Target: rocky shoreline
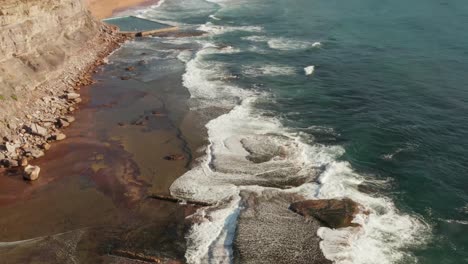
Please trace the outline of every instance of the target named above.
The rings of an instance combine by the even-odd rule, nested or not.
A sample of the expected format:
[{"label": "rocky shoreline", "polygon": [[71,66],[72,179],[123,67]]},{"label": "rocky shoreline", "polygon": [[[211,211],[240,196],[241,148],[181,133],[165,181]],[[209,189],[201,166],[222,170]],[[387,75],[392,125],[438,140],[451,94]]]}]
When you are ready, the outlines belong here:
[{"label": "rocky shoreline", "polygon": [[31,160],[44,156],[46,151],[51,147],[52,142],[64,140],[66,136],[63,129],[69,126],[74,120],[73,113],[79,106],[79,104],[82,100],[79,93],[80,87],[93,84],[92,76],[96,68],[105,63],[105,58],[125,41],[129,38],[119,34],[115,28],[105,25],[100,25],[100,31],[99,44],[89,49],[97,48],[97,51],[92,51],[89,53],[96,53],[95,59],[93,59],[91,64],[87,64],[85,60],[76,60],[68,64],[68,69],[64,71],[64,77],[60,79],[48,82],[35,89],[35,100],[29,100],[29,102],[24,102],[24,112],[16,116],[10,116],[10,122],[6,123],[6,128],[0,141],[0,168],[7,168],[26,167]]}]

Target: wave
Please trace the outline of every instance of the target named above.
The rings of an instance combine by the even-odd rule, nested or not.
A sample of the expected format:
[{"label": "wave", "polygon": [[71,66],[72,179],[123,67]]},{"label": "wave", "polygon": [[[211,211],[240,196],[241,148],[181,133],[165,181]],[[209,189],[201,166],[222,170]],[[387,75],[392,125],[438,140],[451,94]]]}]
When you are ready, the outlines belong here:
[{"label": "wave", "polygon": [[217,25],[210,22],[207,23],[202,25],[198,27],[198,30],[207,32],[216,35],[218,35],[226,33],[235,31],[256,32],[262,32],[263,28],[259,26],[233,26]]},{"label": "wave", "polygon": [[294,67],[278,65],[253,66],[249,66],[243,66],[242,74],[253,77],[264,76],[277,76],[292,75],[296,74],[296,70]]},{"label": "wave", "polygon": [[316,42],[302,41],[300,40],[281,37],[276,37],[270,38],[272,37],[262,36],[257,35],[253,36],[243,37],[242,39],[254,42],[265,42],[272,49],[285,51],[294,50],[303,50],[311,48],[318,48],[322,46],[321,42]]},{"label": "wave", "polygon": [[[201,263],[210,256],[221,263],[230,256],[229,246],[232,242],[220,227],[228,223],[233,226],[239,210],[238,203],[233,202],[225,203],[219,201],[239,200],[239,191],[244,190],[254,191],[271,187],[276,184],[320,174],[319,184],[305,184],[282,192],[297,192],[304,195],[304,190],[311,191],[305,196],[311,199],[327,199],[348,197],[363,205],[368,213],[358,215],[354,221],[363,227],[338,229],[320,228],[318,235],[322,238],[321,247],[325,256],[337,263],[392,263],[410,255],[399,249],[424,243],[428,228],[421,220],[398,211],[390,199],[383,197],[374,197],[358,191],[359,185],[365,182],[366,178],[354,172],[349,163],[337,160],[345,153],[341,146],[326,146],[319,144],[306,144],[297,134],[282,126],[280,120],[262,115],[260,110],[255,107],[259,94],[224,83],[220,75],[226,74],[220,66],[204,57],[208,55],[229,52],[213,45],[205,45],[187,65],[184,81],[193,98],[206,107],[221,106],[232,108],[230,112],[210,121],[207,125],[209,144],[206,153],[200,164],[176,180],[171,187],[171,193],[175,196],[222,204],[222,213],[208,217],[211,221],[193,225],[189,234],[190,250],[187,254],[190,263]],[[214,214],[218,209],[214,208],[199,211],[200,215]],[[317,168],[325,168],[324,172],[318,172]]]},{"label": "wave", "polygon": [[448,219],[437,219],[440,221],[448,223],[453,224],[468,225],[468,220],[464,220]]}]

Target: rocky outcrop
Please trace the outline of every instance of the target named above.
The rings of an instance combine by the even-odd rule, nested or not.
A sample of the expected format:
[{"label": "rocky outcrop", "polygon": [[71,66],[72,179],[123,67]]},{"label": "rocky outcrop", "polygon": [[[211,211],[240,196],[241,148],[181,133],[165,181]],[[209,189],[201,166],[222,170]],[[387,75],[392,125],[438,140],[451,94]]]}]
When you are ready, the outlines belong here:
[{"label": "rocky outcrop", "polygon": [[81,0],[2,0],[0,6],[0,152],[1,164],[11,166],[17,165],[22,156],[30,153],[29,159],[38,151],[27,151],[27,149],[39,149],[48,142],[65,138],[59,129],[70,124],[66,119],[75,109],[74,104],[81,102],[78,92],[80,86],[92,83],[90,74],[96,66],[103,64],[102,60],[124,40],[123,36],[118,35],[114,29],[95,20],[86,9]]},{"label": "rocky outcrop", "polygon": [[304,201],[296,202],[290,205],[290,209],[295,212],[303,216],[312,218],[316,219],[326,226],[332,228],[339,228],[353,226],[360,226],[357,224],[352,222],[356,214],[358,214],[360,210],[360,205],[350,199],[346,198],[342,200],[331,199],[329,200],[308,200]]}]

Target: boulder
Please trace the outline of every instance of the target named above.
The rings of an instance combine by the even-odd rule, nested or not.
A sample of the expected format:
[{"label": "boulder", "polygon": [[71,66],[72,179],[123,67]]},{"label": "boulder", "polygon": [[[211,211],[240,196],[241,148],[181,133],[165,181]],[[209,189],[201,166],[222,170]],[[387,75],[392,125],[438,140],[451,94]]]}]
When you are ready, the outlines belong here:
[{"label": "boulder", "polygon": [[30,133],[36,135],[44,137],[47,135],[47,129],[38,125],[39,124],[32,124],[29,128]]},{"label": "boulder", "polygon": [[34,158],[39,158],[43,156],[44,156],[44,152],[38,149],[30,147],[31,148],[25,148],[24,151],[27,156],[30,156]]},{"label": "boulder", "polygon": [[75,118],[72,116],[64,116],[66,117],[62,117],[61,120],[63,120],[69,123],[71,123],[75,121]]},{"label": "boulder", "polygon": [[11,154],[16,153],[16,149],[20,146],[19,145],[11,142],[6,142],[5,145],[6,151]]},{"label": "boulder", "polygon": [[34,181],[38,179],[39,178],[40,168],[39,166],[35,166],[29,165],[25,167],[23,177],[27,180]]},{"label": "boulder", "polygon": [[59,122],[59,127],[67,127],[71,124],[70,123],[63,119],[59,119],[58,124]]},{"label": "boulder", "polygon": [[66,135],[62,133],[60,133],[55,136],[55,140],[60,141],[66,139]]},{"label": "boulder", "polygon": [[5,159],[2,161],[2,165],[4,165],[4,166],[9,168],[18,167],[18,161],[11,159]]},{"label": "boulder", "polygon": [[291,210],[305,217],[310,217],[314,218],[318,220],[326,226],[332,228],[339,228],[353,226],[358,226],[360,225],[352,222],[356,214],[360,213],[360,205],[350,199],[346,198],[341,200],[334,199],[318,200],[308,200],[304,201],[296,202],[290,205],[290,210]]},{"label": "boulder", "polygon": [[135,69],[135,67],[131,66],[127,67],[124,69],[127,71],[134,71]]},{"label": "boulder", "polygon": [[132,78],[129,76],[121,76],[120,79],[123,80],[129,80]]},{"label": "boulder", "polygon": [[71,92],[72,93],[68,93],[66,96],[67,99],[70,100],[74,100],[79,98],[81,96],[77,93]]},{"label": "boulder", "polygon": [[49,150],[51,146],[49,145],[51,144],[45,143],[44,142],[41,146],[42,149],[45,150]]}]

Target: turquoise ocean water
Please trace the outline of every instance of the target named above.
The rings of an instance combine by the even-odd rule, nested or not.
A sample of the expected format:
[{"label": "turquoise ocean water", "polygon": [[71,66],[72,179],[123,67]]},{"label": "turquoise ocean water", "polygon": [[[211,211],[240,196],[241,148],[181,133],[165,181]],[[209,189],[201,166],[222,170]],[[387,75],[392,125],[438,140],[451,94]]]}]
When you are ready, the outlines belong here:
[{"label": "turquoise ocean water", "polygon": [[[177,45],[189,43],[193,47],[179,56],[186,65],[184,84],[192,95],[194,109],[205,107],[224,107],[234,109],[232,113],[208,124],[214,155],[218,138],[232,138],[236,133],[252,135],[264,130],[290,136],[300,143],[300,166],[314,164],[324,169],[314,195],[318,198],[350,197],[364,204],[372,213],[360,220],[365,230],[353,235],[323,229],[320,235],[325,241],[322,245],[325,255],[338,263],[468,263],[468,29],[468,3],[460,0],[391,1],[353,0],[262,0],[238,1],[167,0],[160,5],[132,12],[140,16],[187,28],[205,30],[210,34],[202,37],[162,40]],[[346,247],[338,243],[346,236]],[[257,125],[250,131],[245,130],[253,123]]]}]

